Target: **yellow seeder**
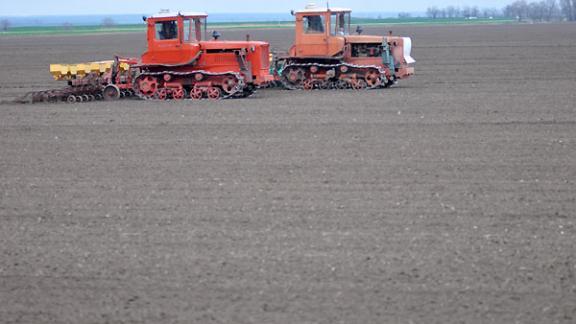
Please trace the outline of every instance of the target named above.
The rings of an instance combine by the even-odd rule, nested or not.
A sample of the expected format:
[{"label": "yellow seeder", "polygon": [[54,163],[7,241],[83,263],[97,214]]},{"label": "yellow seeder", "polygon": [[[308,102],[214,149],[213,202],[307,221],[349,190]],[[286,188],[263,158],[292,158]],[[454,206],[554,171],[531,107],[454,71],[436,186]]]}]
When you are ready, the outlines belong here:
[{"label": "yellow seeder", "polygon": [[[62,81],[77,79],[81,79],[87,75],[92,73],[97,74],[100,76],[110,72],[113,68],[114,63],[113,59],[108,61],[93,62],[73,64],[50,64],[50,72],[55,80]],[[119,62],[119,70],[123,72],[130,70],[130,65],[126,62]]]}]

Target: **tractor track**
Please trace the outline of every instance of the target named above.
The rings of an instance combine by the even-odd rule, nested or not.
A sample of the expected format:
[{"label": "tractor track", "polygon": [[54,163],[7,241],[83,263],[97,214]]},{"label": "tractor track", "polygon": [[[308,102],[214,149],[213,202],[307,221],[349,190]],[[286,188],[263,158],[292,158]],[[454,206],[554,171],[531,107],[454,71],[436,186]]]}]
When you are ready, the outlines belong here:
[{"label": "tractor track", "polygon": [[[380,82],[372,86],[357,88],[357,90],[368,90],[380,88],[389,83],[387,82],[385,75],[385,70],[379,66],[373,65],[357,65],[346,63],[329,64],[313,63],[288,63],[284,68],[282,72],[282,85],[289,90],[305,90],[303,82],[297,85],[293,85],[288,79],[286,71],[288,71],[292,68],[307,68],[316,67],[328,69],[333,69],[337,70],[344,66],[350,69],[369,70],[377,70],[380,74]],[[324,80],[329,82],[327,85],[323,86],[316,84],[308,91],[314,89],[316,90],[345,89],[354,87],[354,85],[347,81],[340,80],[334,76],[332,81]],[[314,82],[318,82],[321,80],[314,80]]]},{"label": "tractor track", "polygon": [[[219,98],[217,99],[221,100],[235,98],[239,98],[244,95],[245,84],[244,77],[239,73],[231,71],[227,72],[216,73],[203,70],[197,70],[190,72],[177,72],[173,71],[151,72],[142,72],[135,78],[134,83],[135,95],[142,100],[154,100],[165,101],[170,99],[160,99],[156,97],[144,96],[139,90],[137,82],[140,77],[151,76],[158,77],[169,74],[170,75],[189,77],[193,77],[199,73],[209,76],[235,76],[237,83],[232,93],[227,93]],[[190,101],[201,100],[206,100],[211,98],[204,97],[200,99],[195,99],[190,97],[190,93],[189,92],[186,98],[176,100],[186,100]],[[247,97],[252,95],[251,92]]]}]

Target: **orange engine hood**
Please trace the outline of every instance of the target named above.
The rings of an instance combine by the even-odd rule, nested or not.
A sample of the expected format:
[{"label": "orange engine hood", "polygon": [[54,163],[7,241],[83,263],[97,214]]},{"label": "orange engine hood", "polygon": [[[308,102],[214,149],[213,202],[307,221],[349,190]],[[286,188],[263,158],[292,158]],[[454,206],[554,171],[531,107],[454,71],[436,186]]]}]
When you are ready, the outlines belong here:
[{"label": "orange engine hood", "polygon": [[382,44],[384,40],[384,36],[379,36],[359,35],[350,35],[345,37],[347,43],[377,43]]}]

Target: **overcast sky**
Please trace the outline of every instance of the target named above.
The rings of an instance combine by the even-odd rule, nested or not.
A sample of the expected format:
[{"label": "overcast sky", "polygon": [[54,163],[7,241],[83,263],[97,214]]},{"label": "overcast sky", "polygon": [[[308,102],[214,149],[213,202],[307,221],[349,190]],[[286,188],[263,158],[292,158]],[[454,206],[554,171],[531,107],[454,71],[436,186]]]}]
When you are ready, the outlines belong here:
[{"label": "overcast sky", "polygon": [[[209,13],[232,13],[236,12],[251,13],[261,12],[266,13],[275,13],[288,12],[292,9],[302,8],[310,1],[304,0],[291,0],[287,1],[269,0],[195,0],[167,0],[163,1],[153,0],[23,0],[0,0],[0,16],[53,15],[79,15],[102,14],[126,14],[155,13],[164,8],[176,11],[205,11]],[[448,0],[407,0],[399,2],[382,0],[331,0],[329,4],[333,7],[348,7],[357,12],[393,12],[408,11],[421,12],[430,6],[441,6],[456,5],[460,6],[475,5],[482,8],[489,7],[502,7],[514,1],[511,0],[466,0],[462,1]],[[315,1],[319,5],[325,6],[326,1]]]}]

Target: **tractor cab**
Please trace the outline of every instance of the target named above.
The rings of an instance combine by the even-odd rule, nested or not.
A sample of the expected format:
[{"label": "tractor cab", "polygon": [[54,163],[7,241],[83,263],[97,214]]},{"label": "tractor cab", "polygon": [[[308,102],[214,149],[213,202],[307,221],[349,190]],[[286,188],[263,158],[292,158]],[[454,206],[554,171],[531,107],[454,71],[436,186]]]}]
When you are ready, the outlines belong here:
[{"label": "tractor cab", "polygon": [[206,34],[206,29],[207,13],[180,13],[160,12],[162,13],[145,18],[147,25],[147,37],[148,49],[142,56],[142,63],[148,65],[154,65],[165,66],[185,64],[194,60],[200,51],[200,47],[199,42],[203,41]]},{"label": "tractor cab", "polygon": [[350,35],[351,15],[351,9],[335,8],[318,8],[313,4],[309,4],[305,9],[294,12],[296,19],[296,31],[295,44],[291,50],[291,56],[300,57],[332,57],[337,55],[342,52],[345,44],[345,36]]}]

